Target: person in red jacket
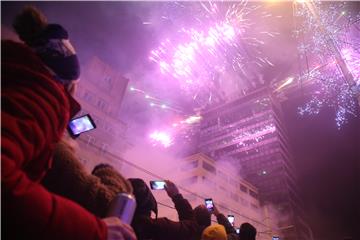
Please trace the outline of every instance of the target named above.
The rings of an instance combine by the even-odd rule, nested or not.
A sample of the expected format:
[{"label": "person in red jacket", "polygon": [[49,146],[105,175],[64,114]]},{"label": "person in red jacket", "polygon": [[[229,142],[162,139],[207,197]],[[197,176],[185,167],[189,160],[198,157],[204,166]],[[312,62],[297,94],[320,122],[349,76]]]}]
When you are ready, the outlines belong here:
[{"label": "person in red jacket", "polygon": [[51,160],[55,144],[59,141],[70,118],[80,109],[80,105],[71,97],[62,84],[54,80],[42,61],[36,56],[32,50],[23,44],[10,41],[2,41],[1,62],[2,67],[1,76],[2,80],[1,97],[2,102],[1,117],[1,179],[2,219],[4,224],[3,228],[5,239],[50,239],[55,240],[104,239],[126,239],[131,240],[136,239],[130,226],[123,224],[119,218],[113,218],[99,219],[74,202],[49,192],[39,183],[42,178],[51,165]]}]

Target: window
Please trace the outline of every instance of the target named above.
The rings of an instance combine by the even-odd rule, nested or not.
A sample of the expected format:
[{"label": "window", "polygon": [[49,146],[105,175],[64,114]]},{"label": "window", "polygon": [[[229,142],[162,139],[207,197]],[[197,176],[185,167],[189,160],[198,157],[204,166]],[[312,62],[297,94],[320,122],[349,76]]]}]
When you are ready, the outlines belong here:
[{"label": "window", "polygon": [[242,205],[247,206],[248,206],[248,203],[245,199],[241,198],[241,201]]},{"label": "window", "polygon": [[104,123],[104,130],[109,134],[113,136],[116,136],[117,135],[117,131],[115,130],[113,126],[108,123]]},{"label": "window", "polygon": [[227,193],[227,189],[222,185],[219,186],[219,187],[222,191]]},{"label": "window", "polygon": [[215,188],[216,187],[216,183],[212,180],[204,176],[201,178],[203,179],[203,183],[211,187],[211,188]]},{"label": "window", "polygon": [[87,91],[85,90],[83,95],[83,99],[90,104],[95,100],[95,95],[89,91]]},{"label": "window", "polygon": [[95,138],[89,135],[88,136],[87,145],[95,145]]},{"label": "window", "polygon": [[216,168],[210,164],[204,161],[203,160],[203,164],[202,164],[204,169],[216,175]]},{"label": "window", "polygon": [[222,171],[218,171],[218,177],[219,175],[221,179],[222,178],[225,182],[228,182],[228,177],[227,179],[226,173],[225,175]]},{"label": "window", "polygon": [[107,150],[109,145],[106,143],[102,143],[101,148],[100,152],[101,150],[101,154],[105,154]]},{"label": "window", "polygon": [[229,180],[231,185],[237,188],[238,186],[238,181],[237,181],[234,179],[230,177],[230,179]]},{"label": "window", "polygon": [[251,196],[256,199],[258,198],[258,194],[255,192],[251,190],[249,190],[249,192],[250,196]]},{"label": "window", "polygon": [[111,89],[113,86],[113,82],[111,77],[109,76],[105,76],[102,80],[102,82],[100,83],[102,86],[103,87],[107,90],[111,90]]},{"label": "window", "polygon": [[247,193],[248,191],[247,187],[245,185],[241,184],[240,185],[240,190],[243,192]]},{"label": "window", "polygon": [[181,181],[181,185],[187,186],[193,184],[197,182],[197,176],[193,176],[193,177],[188,178]]},{"label": "window", "polygon": [[251,206],[253,209],[258,209],[258,206],[257,205],[252,203]]},{"label": "window", "polygon": [[238,195],[234,193],[231,193],[230,197],[235,201],[237,202],[239,199]]},{"label": "window", "polygon": [[187,171],[192,169],[197,168],[198,164],[198,160],[194,161],[193,161],[189,163],[187,163],[182,166],[181,165],[181,170],[183,171]]},{"label": "window", "polygon": [[98,99],[97,102],[96,106],[102,111],[106,113],[107,113],[108,108],[108,104],[102,99]]}]

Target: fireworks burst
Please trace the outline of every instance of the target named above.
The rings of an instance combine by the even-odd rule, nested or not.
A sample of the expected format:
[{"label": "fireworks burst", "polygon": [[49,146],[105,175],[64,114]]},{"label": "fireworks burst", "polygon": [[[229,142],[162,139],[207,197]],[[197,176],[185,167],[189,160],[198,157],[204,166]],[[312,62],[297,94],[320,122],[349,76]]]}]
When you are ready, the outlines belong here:
[{"label": "fireworks burst", "polygon": [[[339,128],[348,121],[347,116],[351,115],[356,116],[356,95],[360,94],[355,89],[359,89],[360,81],[360,54],[359,50],[360,46],[359,31],[360,15],[353,16],[346,11],[346,2],[327,3],[323,3],[319,1],[308,1],[310,2],[299,3],[295,5],[295,15],[301,22],[296,32],[296,36],[301,39],[301,43],[298,49],[301,57],[307,65],[307,69],[300,74],[300,79],[310,79],[319,87],[314,92],[311,100],[299,109],[300,115],[309,114],[318,114],[323,106],[326,105],[334,108],[336,112],[335,122]],[[310,71],[309,66],[316,66]]]},{"label": "fireworks burst", "polygon": [[[245,81],[244,85],[253,86],[251,81],[257,68],[272,64],[268,58],[261,56],[260,47],[264,42],[261,38],[277,35],[275,33],[264,31],[257,32],[251,31],[254,24],[250,20],[250,15],[256,12],[258,18],[268,18],[273,16],[260,10],[259,6],[242,1],[243,2],[229,3],[224,2],[220,4],[211,2],[189,3],[185,5],[177,3],[174,11],[180,11],[187,12],[185,16],[182,14],[178,30],[171,38],[169,37],[162,42],[158,48],[152,51],[149,60],[156,62],[159,66],[160,71],[167,79],[169,77],[178,83],[183,93],[192,98],[198,107],[204,107],[213,103],[225,101],[227,93],[222,89],[223,83],[220,76],[224,73],[231,72],[235,79],[227,79],[227,81]],[[188,27],[184,27],[184,18],[191,20],[192,25]],[[178,23],[178,19],[173,19],[173,23]],[[241,84],[235,83],[235,88]],[[241,89],[231,89],[239,92]]]},{"label": "fireworks burst", "polygon": [[156,130],[157,131],[152,132],[149,136],[152,141],[153,146],[156,146],[160,144],[164,147],[166,148],[172,145],[173,143],[173,139],[170,133],[164,131],[160,131]]}]

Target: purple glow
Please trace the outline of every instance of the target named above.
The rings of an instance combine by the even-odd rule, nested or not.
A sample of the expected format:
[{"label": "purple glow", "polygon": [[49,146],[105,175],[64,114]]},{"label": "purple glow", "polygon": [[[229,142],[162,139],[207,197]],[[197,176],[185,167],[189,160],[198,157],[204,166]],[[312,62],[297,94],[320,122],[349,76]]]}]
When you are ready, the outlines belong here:
[{"label": "purple glow", "polygon": [[[198,108],[215,102],[224,100],[226,94],[221,88],[221,83],[219,83],[219,78],[222,74],[230,72],[234,77],[233,82],[245,81],[244,79],[251,76],[251,66],[259,67],[272,65],[271,61],[265,56],[259,56],[250,61],[248,58],[250,53],[260,54],[258,46],[265,43],[257,37],[261,36],[273,36],[276,34],[265,31],[257,32],[255,35],[251,30],[252,21],[250,21],[249,15],[253,13],[257,15],[257,18],[265,18],[271,16],[263,11],[257,12],[258,6],[248,5],[246,1],[242,1],[234,4],[229,3],[218,5],[210,1],[207,3],[200,2],[187,5],[186,10],[194,13],[195,19],[190,24],[179,24],[178,30],[161,42],[158,47],[150,52],[149,60],[158,64],[160,72],[166,80],[171,80],[180,87],[182,93],[194,100]],[[168,17],[166,19],[172,18],[172,24],[183,23],[183,15],[181,20]],[[175,15],[172,11],[169,15]],[[237,86],[243,85],[238,83]]]},{"label": "purple glow", "polygon": [[149,135],[149,136],[152,141],[153,146],[159,145],[160,144],[164,147],[166,148],[172,145],[173,141],[173,140],[170,134],[164,131],[158,131],[156,130]]}]

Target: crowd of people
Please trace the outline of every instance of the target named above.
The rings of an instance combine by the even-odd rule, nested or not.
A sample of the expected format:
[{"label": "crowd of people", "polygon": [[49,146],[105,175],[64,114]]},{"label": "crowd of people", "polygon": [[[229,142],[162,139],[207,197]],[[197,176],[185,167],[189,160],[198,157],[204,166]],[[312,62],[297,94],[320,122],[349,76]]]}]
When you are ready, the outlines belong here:
[{"label": "crowd of people", "polygon": [[[2,120],[1,133],[1,180],[3,231],[5,239],[68,239],[133,240],[137,239],[200,240],[224,240],[228,239],[255,240],[256,230],[250,223],[242,223],[239,235],[225,216],[215,206],[213,210],[209,210],[203,205],[192,207],[188,200],[184,198],[175,184],[167,179],[164,189],[173,202],[178,215],[178,221],[171,220],[164,216],[158,216],[157,202],[147,184],[140,178],[125,179],[115,168],[106,164],[98,164],[90,174],[81,163],[74,147],[75,140],[65,132],[69,120],[79,112],[82,106],[73,97],[80,74],[80,65],[74,48],[70,43],[67,31],[60,24],[49,24],[43,14],[34,7],[26,7],[16,18],[13,25],[22,42],[6,40],[2,41],[1,61],[2,67],[2,82],[1,95],[2,103],[1,116]],[[107,212],[111,202],[120,193],[133,194],[136,200],[136,207],[131,224],[124,223],[120,218],[114,216],[108,217]],[[217,224],[212,224],[211,217],[212,213],[217,218]]]}]

